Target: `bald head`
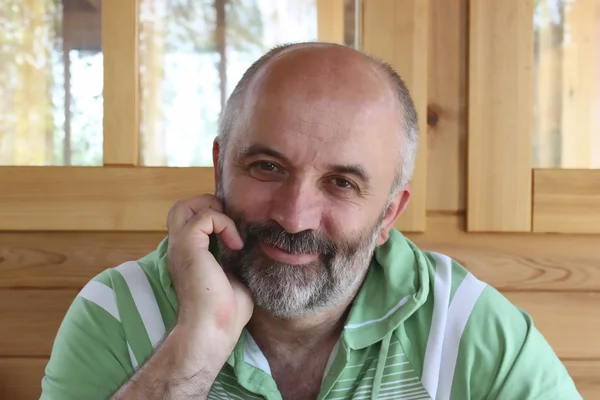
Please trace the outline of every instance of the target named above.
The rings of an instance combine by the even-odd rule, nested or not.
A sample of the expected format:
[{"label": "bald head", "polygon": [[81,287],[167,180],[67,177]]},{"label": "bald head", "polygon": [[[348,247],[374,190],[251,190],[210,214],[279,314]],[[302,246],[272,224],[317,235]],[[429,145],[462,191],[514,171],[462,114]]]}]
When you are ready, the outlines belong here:
[{"label": "bald head", "polygon": [[[276,47],[257,60],[245,73],[230,97],[222,116],[219,132],[219,139],[223,153],[227,151],[227,143],[230,138],[240,133],[239,125],[245,125],[250,113],[254,113],[262,104],[278,104],[284,98],[287,104],[299,104],[307,101],[316,109],[338,113],[343,117],[351,120],[376,110],[393,116],[398,122],[392,133],[394,141],[388,144],[396,154],[395,173],[392,192],[401,187],[409,181],[413,171],[418,138],[416,111],[404,82],[388,64],[346,46],[326,43],[300,43]],[[330,108],[331,104],[341,104],[345,107]],[[225,157],[221,156],[219,160],[222,167]]]}]

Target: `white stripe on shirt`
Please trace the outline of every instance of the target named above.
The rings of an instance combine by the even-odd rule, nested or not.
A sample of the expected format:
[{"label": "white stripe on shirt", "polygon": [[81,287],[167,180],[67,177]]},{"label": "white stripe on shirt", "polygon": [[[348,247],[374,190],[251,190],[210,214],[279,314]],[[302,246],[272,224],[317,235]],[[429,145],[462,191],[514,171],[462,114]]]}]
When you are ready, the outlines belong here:
[{"label": "white stripe on shirt", "polygon": [[158,304],[150,284],[144,272],[136,261],[131,261],[120,265],[115,269],[120,272],[127,284],[139,314],[141,318],[151,343],[155,349],[165,334],[166,330]]},{"label": "white stripe on shirt", "polygon": [[458,351],[461,338],[468,320],[476,302],[487,285],[477,279],[469,272],[456,291],[449,308],[449,315],[451,316],[445,329],[444,346],[438,389],[440,400],[445,400],[450,399],[450,397],[456,364],[458,357]]},{"label": "white stripe on shirt", "polygon": [[430,252],[436,262],[434,286],[434,304],[431,325],[425,354],[423,371],[422,376],[422,383],[432,399],[436,399],[440,369],[441,367],[445,328],[448,315],[448,308],[451,289],[451,275],[452,267],[451,260],[448,256],[437,253]]},{"label": "white stripe on shirt", "polygon": [[[121,322],[116,300],[115,294],[113,289],[98,281],[90,280],[79,293],[78,296],[87,300],[95,304],[103,309],[113,316],[117,321]],[[133,368],[135,369],[138,367],[138,363],[134,354],[128,342],[127,341],[127,346],[130,359]]]},{"label": "white stripe on shirt", "polygon": [[116,320],[120,322],[120,317],[116,302],[115,295],[113,289],[98,281],[91,280],[85,285],[79,293],[78,296],[92,302],[100,307],[113,316]]}]

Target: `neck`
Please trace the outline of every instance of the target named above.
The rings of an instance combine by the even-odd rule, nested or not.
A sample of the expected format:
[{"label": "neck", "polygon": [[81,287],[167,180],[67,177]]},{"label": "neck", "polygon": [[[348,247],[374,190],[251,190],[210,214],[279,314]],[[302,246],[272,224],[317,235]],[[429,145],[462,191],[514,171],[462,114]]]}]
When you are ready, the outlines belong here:
[{"label": "neck", "polygon": [[333,347],[342,332],[343,326],[352,298],[345,300],[332,309],[310,316],[293,319],[282,319],[273,316],[263,309],[256,307],[252,317],[247,326],[249,331],[267,358],[279,358],[292,351],[296,354],[300,352],[312,353],[314,349],[322,347]]}]

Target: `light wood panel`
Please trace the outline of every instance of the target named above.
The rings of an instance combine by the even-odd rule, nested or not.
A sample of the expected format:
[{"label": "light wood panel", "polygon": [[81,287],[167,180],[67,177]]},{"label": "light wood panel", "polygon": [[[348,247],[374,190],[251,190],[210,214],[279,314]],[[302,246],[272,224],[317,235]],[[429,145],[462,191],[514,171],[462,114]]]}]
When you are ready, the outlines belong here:
[{"label": "light wood panel", "polygon": [[150,167],[138,168],[74,167],[1,167],[0,180],[3,186],[0,192],[0,230],[55,230],[102,231],[164,231],[166,227],[166,216],[174,201],[202,193],[214,193],[214,178],[212,168],[188,168]]},{"label": "light wood panel", "polygon": [[14,358],[0,358],[0,398],[4,399],[19,400],[39,400],[41,392],[41,381],[44,375],[44,370],[49,358],[22,358],[18,357]]},{"label": "light wood panel", "polygon": [[[551,291],[600,292],[600,235],[502,234],[469,234],[462,231],[461,217],[435,214],[428,217],[429,230],[425,233],[406,233],[407,237],[424,249],[442,252],[454,258],[481,279],[502,291]],[[136,259],[155,249],[160,240],[164,238],[164,232],[147,233],[143,232],[92,232],[88,233],[64,232],[50,234],[29,232],[0,232],[0,288],[71,288],[77,291],[93,276],[106,268],[114,267],[125,261]]]},{"label": "light wood panel", "polygon": [[33,289],[67,289],[80,290],[91,278],[105,269],[115,267],[126,261],[135,260],[154,250],[167,232],[148,233],[144,232],[105,232],[83,233],[79,232],[39,233],[0,232],[0,288]]},{"label": "light wood panel", "polygon": [[[600,233],[600,170],[584,169],[580,170],[568,169],[536,169],[533,176],[534,184],[533,213],[533,231],[538,232],[589,233]],[[598,245],[598,256],[600,259],[600,239]]]},{"label": "light wood panel", "polygon": [[482,233],[476,234],[464,232],[463,218],[459,216],[433,214],[428,217],[428,229],[426,233],[409,233],[405,235],[423,249],[439,251],[453,257],[479,278],[504,292],[511,291],[539,291],[584,292],[593,291],[600,292],[600,235],[504,234]]},{"label": "light wood panel", "polygon": [[600,359],[600,348],[598,344],[600,339],[600,293],[548,293],[512,292],[505,295],[514,304],[523,309],[531,315],[537,327],[560,358]]},{"label": "light wood panel", "polygon": [[70,290],[0,290],[0,313],[2,320],[0,327],[0,357],[7,356],[24,356],[33,357],[48,356],[51,351],[54,339],[65,314],[76,295],[78,291]]},{"label": "light wood panel", "polygon": [[470,2],[469,25],[469,87],[468,184],[467,210],[469,231],[523,232],[531,230],[531,187],[533,108],[533,0],[479,0]]},{"label": "light wood panel", "polygon": [[589,361],[577,360],[569,360],[564,362],[566,368],[573,379],[583,399],[596,399],[600,398],[600,361],[598,360]]},{"label": "light wood panel", "polygon": [[414,1],[410,0],[363,0],[363,21],[362,50],[378,57],[391,64],[407,84],[419,115],[420,143],[412,183],[412,199],[407,209],[400,219],[397,226],[404,231],[424,231],[426,226],[427,182],[427,146],[426,139],[427,123],[426,119],[427,107],[427,83],[429,14],[429,0]]},{"label": "light wood panel", "polygon": [[139,161],[138,145],[139,137],[139,108],[138,99],[139,95],[138,42],[138,0],[104,0],[102,4],[102,46],[104,61],[104,83],[103,98],[104,108],[103,131],[103,165],[122,165],[137,166]]},{"label": "light wood panel", "polygon": [[[561,358],[600,359],[600,346],[597,345],[600,328],[600,317],[596,317],[600,308],[600,293],[554,293],[510,292],[505,294],[508,299],[531,314],[538,328]],[[78,292],[71,290],[0,290],[0,313],[3,317],[3,322],[0,326],[0,356],[49,356],[55,335],[66,311]]]},{"label": "light wood panel", "polygon": [[318,41],[344,44],[344,0],[317,0]]},{"label": "light wood panel", "polygon": [[427,210],[450,211],[464,210],[465,204],[466,124],[467,84],[467,0],[431,0],[430,13],[428,108],[427,112],[428,122],[427,140],[428,150],[427,181]]}]

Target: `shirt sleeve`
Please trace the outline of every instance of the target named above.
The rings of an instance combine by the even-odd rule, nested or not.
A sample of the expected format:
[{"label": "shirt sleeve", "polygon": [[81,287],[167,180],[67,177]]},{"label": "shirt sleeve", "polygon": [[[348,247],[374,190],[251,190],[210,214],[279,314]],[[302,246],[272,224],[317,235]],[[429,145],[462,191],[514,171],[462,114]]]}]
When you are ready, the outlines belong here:
[{"label": "shirt sleeve", "polygon": [[[514,305],[504,296],[493,288],[488,286],[484,289],[473,310],[462,336],[457,363],[457,373],[454,379],[451,399],[457,398],[508,400],[516,399],[525,400],[578,400],[582,398],[565,367],[527,313]],[[464,397],[467,392],[470,396]]]},{"label": "shirt sleeve", "polygon": [[[113,290],[99,281],[91,281],[73,301],[64,318],[56,335],[50,358],[41,383],[42,389],[41,398],[46,400],[105,399],[117,391],[133,372],[133,368],[124,332],[118,318],[118,314],[109,302]],[[82,294],[93,293],[87,298]]]}]

